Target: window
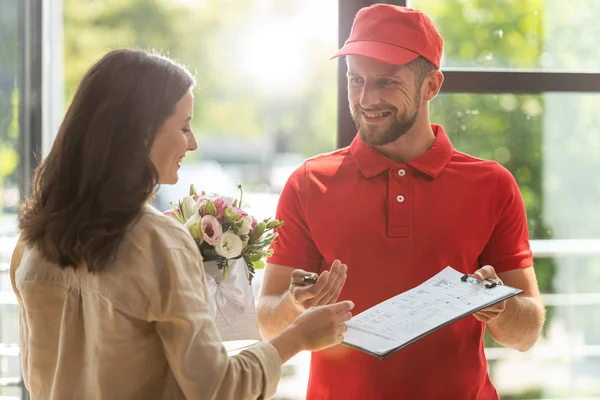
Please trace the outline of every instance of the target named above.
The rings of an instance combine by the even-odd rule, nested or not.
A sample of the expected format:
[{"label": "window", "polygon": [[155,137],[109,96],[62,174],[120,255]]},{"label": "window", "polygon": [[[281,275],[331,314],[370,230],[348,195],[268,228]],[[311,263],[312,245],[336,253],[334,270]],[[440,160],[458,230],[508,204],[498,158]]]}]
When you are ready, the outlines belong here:
[{"label": "window", "polygon": [[34,155],[40,147],[41,134],[40,123],[40,97],[39,99],[41,77],[39,73],[41,66],[38,26],[40,21],[39,2],[26,0],[0,0],[0,396],[4,396],[8,399],[25,399],[28,395],[22,383],[18,349],[18,311],[8,272],[10,259],[16,242],[18,205],[28,192],[31,173],[36,161]]},{"label": "window", "polygon": [[[129,45],[162,50],[193,69],[198,79],[194,127],[200,149],[185,161],[179,186],[161,188],[155,204],[160,209],[186,192],[191,181],[200,189],[233,194],[237,181],[245,184],[245,197],[257,216],[273,215],[281,187],[293,169],[309,156],[349,144],[355,134],[346,99],[345,62],[328,60],[348,36],[355,13],[374,0],[284,0],[156,1],[0,0],[0,397],[27,398],[19,377],[16,306],[6,271],[15,240],[17,206],[29,189],[31,172],[43,143],[50,143],[78,82],[87,68],[108,50]],[[435,22],[445,38],[443,93],[431,103],[431,119],[444,126],[456,148],[477,156],[497,160],[515,175],[526,204],[537,273],[549,317],[542,340],[525,355],[496,345],[487,337],[486,348],[492,378],[504,399],[584,398],[600,396],[600,333],[597,328],[600,317],[600,181],[594,172],[600,170],[600,120],[595,111],[600,104],[600,56],[595,48],[600,29],[595,22],[600,6],[596,0],[581,0],[576,7],[559,0],[408,0],[408,5],[425,11]],[[302,353],[286,364],[276,399],[302,399],[308,376],[309,353]],[[407,0],[391,0],[386,2],[406,6]],[[261,272],[253,282],[260,284]]]}]

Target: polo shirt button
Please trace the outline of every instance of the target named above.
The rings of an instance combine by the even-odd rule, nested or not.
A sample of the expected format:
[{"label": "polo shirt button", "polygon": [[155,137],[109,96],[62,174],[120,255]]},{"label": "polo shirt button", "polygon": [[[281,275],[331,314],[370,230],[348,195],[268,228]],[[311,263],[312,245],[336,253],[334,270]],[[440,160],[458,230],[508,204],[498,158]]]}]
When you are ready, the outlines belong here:
[{"label": "polo shirt button", "polygon": [[400,195],[398,195],[396,199],[399,203],[405,202],[404,201],[404,196]]},{"label": "polo shirt button", "polygon": [[398,175],[401,176],[405,176],[406,173],[404,169],[400,169],[399,171],[398,169]]}]

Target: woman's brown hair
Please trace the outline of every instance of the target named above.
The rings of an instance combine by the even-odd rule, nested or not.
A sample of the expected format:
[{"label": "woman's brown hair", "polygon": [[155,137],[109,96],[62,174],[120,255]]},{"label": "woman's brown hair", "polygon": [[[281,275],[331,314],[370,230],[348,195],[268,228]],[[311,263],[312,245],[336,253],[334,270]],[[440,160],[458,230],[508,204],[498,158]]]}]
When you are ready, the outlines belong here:
[{"label": "woman's brown hair", "polygon": [[84,262],[92,273],[100,271],[113,260],[129,225],[137,219],[158,181],[158,174],[149,157],[150,148],[160,127],[174,111],[176,104],[195,83],[190,73],[183,67],[163,56],[139,50],[120,49],[108,53],[85,74],[68,109],[49,154],[35,172],[31,196],[22,207],[19,223],[22,238],[28,245],[37,249],[50,261],[58,263],[62,267],[77,267]]}]

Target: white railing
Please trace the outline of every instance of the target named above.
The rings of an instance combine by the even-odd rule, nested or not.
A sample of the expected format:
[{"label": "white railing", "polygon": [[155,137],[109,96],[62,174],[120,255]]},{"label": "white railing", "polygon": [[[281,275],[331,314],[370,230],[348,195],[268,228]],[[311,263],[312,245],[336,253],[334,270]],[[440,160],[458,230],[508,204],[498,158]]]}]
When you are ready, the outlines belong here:
[{"label": "white railing", "polygon": [[535,257],[544,258],[571,255],[576,255],[580,256],[585,255],[600,255],[600,239],[559,239],[555,240],[531,240],[530,243],[532,251]]},{"label": "white railing", "polygon": [[[540,360],[554,360],[562,358],[575,359],[587,357],[600,357],[600,345],[583,345],[569,342],[558,346],[540,343],[525,353],[503,347],[485,349],[486,356],[489,361],[517,362],[535,359]],[[600,255],[600,239],[572,239],[562,240],[531,240],[531,247],[535,258],[586,256]],[[541,294],[545,306],[563,306],[570,307],[600,305],[600,291],[592,293],[571,293]],[[16,236],[0,236],[0,274],[8,272],[11,254],[16,244]],[[19,353],[18,344],[0,344],[0,356],[17,357]],[[16,305],[17,301],[13,291],[0,291],[0,304]],[[20,386],[20,378],[0,378],[0,386]],[[569,269],[577,261],[573,260],[565,266]],[[14,398],[0,396],[0,400],[13,400]],[[574,270],[567,273],[577,274]]]}]

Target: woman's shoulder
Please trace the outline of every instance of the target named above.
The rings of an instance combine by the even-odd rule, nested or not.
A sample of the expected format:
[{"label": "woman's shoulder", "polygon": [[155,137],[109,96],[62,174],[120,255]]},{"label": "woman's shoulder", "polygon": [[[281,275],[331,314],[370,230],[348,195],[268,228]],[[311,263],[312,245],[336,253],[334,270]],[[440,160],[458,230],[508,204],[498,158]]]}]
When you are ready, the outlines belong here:
[{"label": "woman's shoulder", "polygon": [[147,204],[143,209],[139,218],[131,227],[128,233],[127,238],[132,241],[145,245],[160,246],[169,249],[198,250],[196,244],[187,230],[183,225],[171,217],[165,215]]}]

